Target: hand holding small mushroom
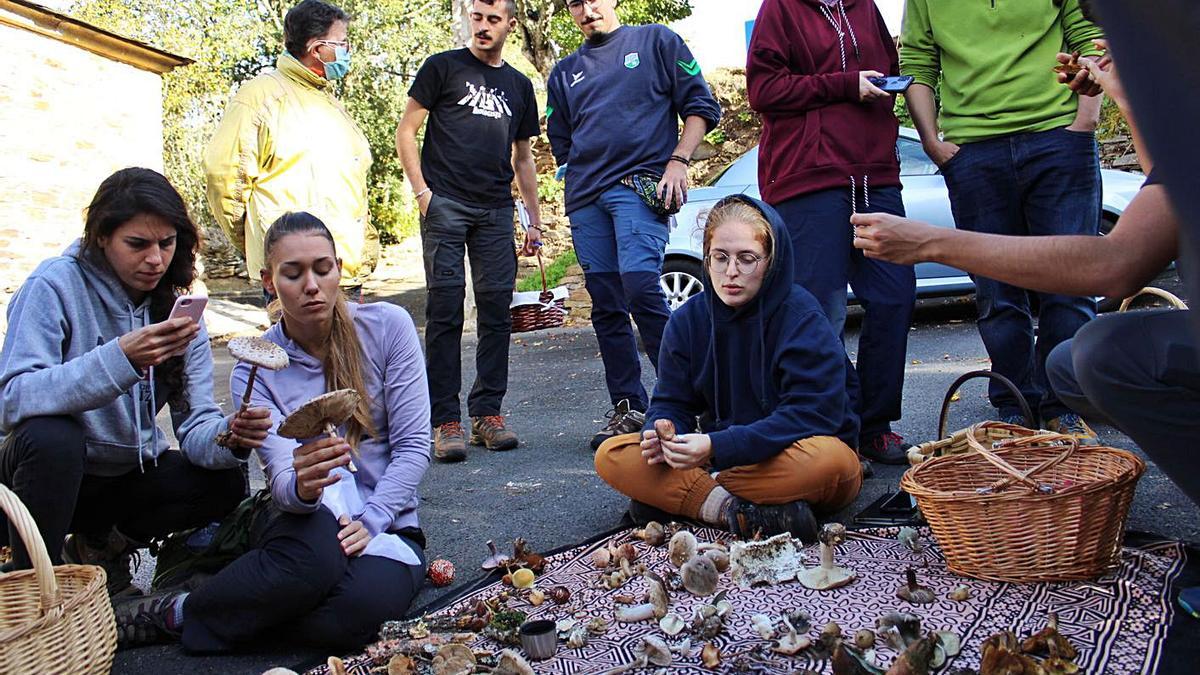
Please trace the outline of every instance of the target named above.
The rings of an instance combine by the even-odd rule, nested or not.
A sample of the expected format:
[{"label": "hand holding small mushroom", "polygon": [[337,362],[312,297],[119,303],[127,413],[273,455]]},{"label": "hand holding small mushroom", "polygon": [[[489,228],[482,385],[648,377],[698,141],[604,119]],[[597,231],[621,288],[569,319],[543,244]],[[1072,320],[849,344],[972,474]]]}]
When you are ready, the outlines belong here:
[{"label": "hand holding small mushroom", "polygon": [[250,408],[249,404],[257,372],[260,367],[276,371],[288,367],[290,360],[285,350],[281,347],[260,337],[235,337],[229,341],[227,347],[231,355],[240,362],[251,364],[251,368],[241,405],[230,422],[230,430],[217,436],[217,443],[225,447],[237,447],[245,449],[258,449],[267,436],[271,425],[270,412],[265,408]]},{"label": "hand holding small mushroom", "polygon": [[711,463],[713,453],[711,439],[708,434],[697,433],[676,436],[669,440],[660,441],[663,459],[674,469],[683,470],[706,467]]}]

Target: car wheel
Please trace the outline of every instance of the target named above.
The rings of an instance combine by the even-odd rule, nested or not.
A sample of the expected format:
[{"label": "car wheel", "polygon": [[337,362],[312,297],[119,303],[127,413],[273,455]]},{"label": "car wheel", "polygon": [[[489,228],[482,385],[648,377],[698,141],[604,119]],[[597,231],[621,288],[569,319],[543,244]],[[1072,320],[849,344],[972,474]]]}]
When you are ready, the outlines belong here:
[{"label": "car wheel", "polygon": [[703,290],[701,265],[698,261],[677,258],[665,260],[660,278],[660,286],[667,301],[669,308],[673,312],[691,297]]}]

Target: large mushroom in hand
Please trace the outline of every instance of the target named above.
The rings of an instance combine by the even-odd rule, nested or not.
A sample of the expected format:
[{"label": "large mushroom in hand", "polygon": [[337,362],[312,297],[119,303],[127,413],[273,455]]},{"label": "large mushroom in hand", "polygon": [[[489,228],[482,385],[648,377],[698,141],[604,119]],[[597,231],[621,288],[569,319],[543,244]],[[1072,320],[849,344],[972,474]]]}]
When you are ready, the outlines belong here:
[{"label": "large mushroom in hand", "polygon": [[[289,366],[290,360],[285,350],[274,343],[259,337],[235,337],[228,342],[227,347],[231,355],[237,360],[252,365],[238,415],[242,413],[249,407],[252,391],[259,366],[276,372]],[[220,434],[217,442],[226,446],[232,435],[231,430]]]},{"label": "large mushroom in hand", "polygon": [[[308,401],[288,416],[277,429],[279,436],[296,439],[308,439],[324,434],[334,438],[336,428],[352,416],[360,400],[359,394],[354,389],[342,389],[323,394]],[[352,472],[357,470],[352,460],[348,467]]]}]

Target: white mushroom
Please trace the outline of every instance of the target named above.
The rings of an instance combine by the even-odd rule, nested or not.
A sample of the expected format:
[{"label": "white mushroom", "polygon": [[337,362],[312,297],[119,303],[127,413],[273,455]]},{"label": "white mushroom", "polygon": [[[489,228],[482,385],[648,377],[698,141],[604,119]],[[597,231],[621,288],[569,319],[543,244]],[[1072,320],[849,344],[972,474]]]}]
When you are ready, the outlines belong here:
[{"label": "white mushroom", "polygon": [[668,636],[673,637],[681,632],[685,626],[684,620],[675,613],[667,613],[659,622],[659,627]]},{"label": "white mushroom", "polygon": [[696,555],[698,546],[696,538],[690,531],[682,530],[672,536],[669,545],[669,558],[671,563],[677,568],[681,567]]},{"label": "white mushroom", "polygon": [[840,587],[848,584],[856,578],[856,573],[852,570],[834,565],[834,550],[837,544],[841,543],[845,535],[845,527],[838,523],[829,523],[824,526],[819,534],[821,563],[819,567],[803,569],[796,576],[803,586],[815,590],[827,590]]},{"label": "white mushroom", "polygon": [[[227,349],[236,360],[250,364],[251,368],[238,415],[244,412],[249,406],[258,368],[262,367],[275,371],[288,367],[290,361],[285,349],[260,337],[235,337],[228,342]],[[222,445],[227,445],[232,436],[232,431],[225,431],[218,435],[217,442]]]},{"label": "white mushroom", "polygon": [[496,666],[492,671],[492,675],[535,675],[535,672],[525,659],[518,653],[510,649],[506,649],[501,652]]},{"label": "white mushroom", "polygon": [[[352,416],[360,401],[359,393],[351,389],[342,389],[323,394],[310,400],[291,413],[279,426],[277,431],[280,436],[296,439],[308,439],[324,434],[334,437],[336,428]],[[348,467],[352,471],[357,471],[352,461]]]}]

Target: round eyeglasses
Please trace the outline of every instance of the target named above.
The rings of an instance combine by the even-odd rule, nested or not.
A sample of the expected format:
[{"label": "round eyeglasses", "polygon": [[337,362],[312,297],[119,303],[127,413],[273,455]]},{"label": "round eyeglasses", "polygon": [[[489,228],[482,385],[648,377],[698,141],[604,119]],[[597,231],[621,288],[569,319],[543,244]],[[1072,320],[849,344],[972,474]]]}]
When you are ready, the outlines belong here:
[{"label": "round eyeglasses", "polygon": [[760,263],[767,258],[748,252],[742,252],[733,257],[722,251],[716,251],[707,255],[704,259],[708,267],[719,272],[727,272],[730,261],[732,260],[737,271],[741,274],[746,275],[753,274]]}]

